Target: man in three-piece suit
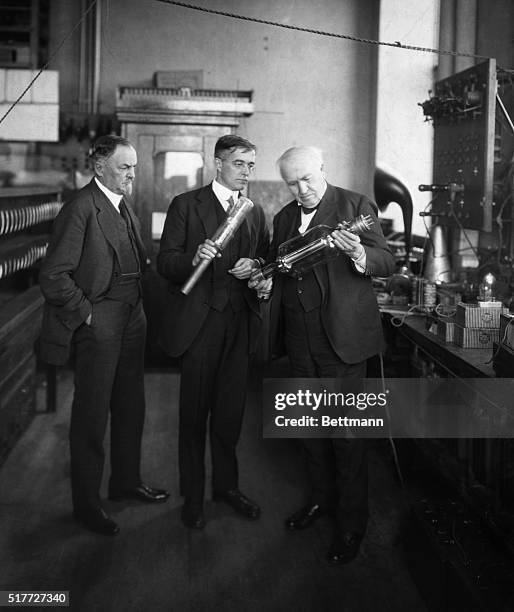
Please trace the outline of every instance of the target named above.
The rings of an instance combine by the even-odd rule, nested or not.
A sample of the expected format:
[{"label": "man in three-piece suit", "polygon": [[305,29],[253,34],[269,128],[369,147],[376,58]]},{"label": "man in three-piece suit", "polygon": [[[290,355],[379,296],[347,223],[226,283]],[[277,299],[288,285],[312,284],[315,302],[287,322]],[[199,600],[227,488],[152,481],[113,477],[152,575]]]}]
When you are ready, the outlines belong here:
[{"label": "man in three-piece suit", "polygon": [[[216,178],[212,183],[194,191],[177,196],[170,205],[164,227],[158,258],[158,271],[169,283],[169,300],[162,329],[161,344],[170,356],[182,356],[179,419],[179,465],[181,494],[185,497],[181,520],[188,528],[201,529],[205,523],[203,508],[205,481],[204,459],[207,422],[210,414],[210,441],[212,461],[213,500],[226,502],[238,513],[250,519],[259,518],[260,507],[240,492],[238,484],[238,468],[236,451],[243,416],[250,354],[255,351],[261,322],[257,294],[247,287],[247,279],[267,252],[269,240],[263,210],[255,204],[223,252],[219,252],[210,238],[226,218],[230,204],[237,201],[246,187],[255,164],[256,147],[240,136],[228,135],[220,138],[215,147]],[[202,259],[212,262],[188,295],[181,294],[181,288]]]},{"label": "man in three-piece suit", "polygon": [[[364,196],[328,184],[324,178],[322,152],[312,147],[293,147],[285,152],[278,161],[281,176],[295,199],[275,215],[273,240],[268,259],[274,262],[279,244],[315,226],[323,224],[331,227],[362,214],[372,216],[372,228],[359,236],[342,229],[332,232],[336,247],[345,254],[317,266],[297,278],[285,275],[275,276],[271,309],[271,329],[280,332],[295,377],[366,378],[366,359],[381,351],[382,335],[381,321],[370,275],[387,276],[393,272],[394,261],[378,223],[375,205]],[[287,530],[305,529],[327,510],[335,510],[336,530],[327,558],[330,564],[346,563],[356,556],[367,524],[368,506],[366,450],[363,439],[302,439],[312,488],[307,504],[286,520]]]},{"label": "man in three-piece suit", "polygon": [[92,157],[95,175],[91,182],[79,191],[74,199],[65,205],[55,220],[48,251],[41,268],[40,283],[45,300],[41,341],[42,359],[56,365],[64,365],[73,352],[75,371],[75,392],[72,406],[70,435],[72,497],[75,517],[90,530],[107,535],[115,535],[120,529],[102,508],[99,494],[104,462],[103,442],[109,414],[111,418],[111,475],[109,483],[109,498],[113,500],[133,499],[152,503],[166,501],[168,492],[142,484],[140,473],[141,442],[145,409],[144,382],[144,354],[146,331],[146,320],[141,301],[141,278],[146,265],[146,255],[140,235],[139,222],[125,198],[131,194],[137,160],[137,153],[128,140],[117,136],[106,136],[96,140]]}]

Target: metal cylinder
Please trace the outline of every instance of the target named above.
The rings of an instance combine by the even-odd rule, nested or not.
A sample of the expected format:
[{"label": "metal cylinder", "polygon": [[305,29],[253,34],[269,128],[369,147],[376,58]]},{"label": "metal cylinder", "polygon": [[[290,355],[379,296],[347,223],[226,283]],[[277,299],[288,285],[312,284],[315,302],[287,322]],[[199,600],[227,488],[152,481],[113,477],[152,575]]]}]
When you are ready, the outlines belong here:
[{"label": "metal cylinder", "polygon": [[[223,223],[218,227],[211,240],[213,241],[218,251],[222,251],[227,245],[234,235],[246,216],[254,206],[252,201],[245,197],[240,197],[237,202],[230,207],[227,213],[227,217]],[[202,260],[196,266],[188,279],[181,289],[181,291],[184,295],[188,295],[210,264],[211,260]]]}]

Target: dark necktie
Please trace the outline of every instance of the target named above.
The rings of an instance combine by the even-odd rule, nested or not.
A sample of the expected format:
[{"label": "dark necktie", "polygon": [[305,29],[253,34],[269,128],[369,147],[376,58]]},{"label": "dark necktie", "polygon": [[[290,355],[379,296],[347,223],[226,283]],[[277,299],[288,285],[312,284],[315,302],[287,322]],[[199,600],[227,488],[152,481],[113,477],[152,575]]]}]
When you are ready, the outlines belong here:
[{"label": "dark necktie", "polygon": [[315,207],[311,207],[309,208],[302,205],[300,205],[301,211],[305,214],[309,215],[313,213],[317,210],[318,206],[317,204]]},{"label": "dark necktie", "polygon": [[141,266],[141,255],[138,248],[138,242],[135,236],[133,228],[132,223],[128,210],[128,208],[123,198],[120,202],[119,207],[120,215],[124,220],[126,224],[129,237],[135,255],[139,265]]}]

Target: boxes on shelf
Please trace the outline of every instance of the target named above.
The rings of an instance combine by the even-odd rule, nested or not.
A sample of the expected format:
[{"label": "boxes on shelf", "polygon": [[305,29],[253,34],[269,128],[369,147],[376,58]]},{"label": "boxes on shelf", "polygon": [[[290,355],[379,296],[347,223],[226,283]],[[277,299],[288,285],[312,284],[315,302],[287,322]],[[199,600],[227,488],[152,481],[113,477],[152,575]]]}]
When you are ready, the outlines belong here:
[{"label": "boxes on shelf", "polygon": [[456,322],[459,326],[467,328],[484,328],[491,329],[500,327],[500,315],[508,312],[508,308],[500,306],[479,306],[478,304],[458,303],[456,313]]},{"label": "boxes on shelf", "polygon": [[440,339],[446,342],[455,342],[454,338],[455,320],[452,318],[447,318],[443,319],[439,319],[437,323],[437,334]]},{"label": "boxes on shelf", "polygon": [[500,332],[499,328],[471,327],[464,327],[456,323],[454,330],[454,342],[458,345],[464,348],[493,348],[493,342],[498,342]]}]

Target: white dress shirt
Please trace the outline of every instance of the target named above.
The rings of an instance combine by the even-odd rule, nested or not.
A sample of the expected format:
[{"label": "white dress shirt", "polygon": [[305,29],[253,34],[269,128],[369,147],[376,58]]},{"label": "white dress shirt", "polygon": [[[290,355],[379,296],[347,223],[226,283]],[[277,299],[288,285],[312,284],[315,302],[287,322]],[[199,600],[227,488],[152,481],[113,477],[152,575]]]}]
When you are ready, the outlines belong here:
[{"label": "white dress shirt", "polygon": [[123,199],[123,195],[117,194],[113,192],[100,182],[97,177],[94,177],[95,182],[100,189],[106,196],[116,209],[118,213],[120,212],[119,208],[121,200]]},{"label": "white dress shirt", "polygon": [[[298,231],[301,235],[308,229],[309,225],[315,214],[317,207],[312,208],[312,212],[306,213],[302,207],[301,210],[301,222]],[[299,204],[300,208],[302,206]]]},{"label": "white dress shirt", "polygon": [[[301,235],[308,229],[317,209],[317,206],[313,208],[311,212],[307,213],[301,207],[301,222],[298,231]],[[366,253],[364,249],[361,254],[358,258],[351,258],[359,272],[364,273],[366,269]],[[325,188],[321,196],[320,201],[324,195],[328,186],[325,183]],[[298,206],[302,207],[301,205],[298,201]]]},{"label": "white dress shirt", "polygon": [[234,202],[237,202],[240,196],[239,191],[233,191],[224,186],[214,179],[212,184],[212,188],[214,193],[219,201],[226,212],[230,204],[229,200],[232,196]]}]

